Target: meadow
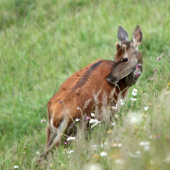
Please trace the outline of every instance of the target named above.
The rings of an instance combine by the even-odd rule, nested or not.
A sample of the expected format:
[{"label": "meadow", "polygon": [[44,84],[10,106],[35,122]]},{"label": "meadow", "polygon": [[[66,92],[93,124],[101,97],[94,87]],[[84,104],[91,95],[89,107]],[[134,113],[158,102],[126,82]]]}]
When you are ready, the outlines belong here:
[{"label": "meadow", "polygon": [[[47,120],[47,103],[52,96],[56,93],[62,83],[72,74],[99,58],[113,60],[116,50],[115,43],[118,42],[117,36],[118,26],[120,25],[128,32],[130,40],[135,27],[139,24],[143,33],[143,40],[139,48],[143,56],[144,63],[142,75],[136,85],[131,87],[123,105],[117,110],[114,122],[107,122],[103,121],[87,132],[89,140],[85,140],[85,134],[80,130],[74,141],[68,146],[62,145],[55,150],[53,156],[49,155],[46,163],[39,168],[42,169],[68,169],[72,170],[85,169],[94,170],[95,168],[99,170],[128,169],[149,169],[153,170],[170,168],[170,1],[166,0],[124,0],[120,1],[116,0],[65,0],[61,1],[49,0],[7,0],[9,1],[0,0],[0,117],[0,169],[36,169],[36,159],[43,150],[45,145],[46,133],[46,126],[48,125],[40,120]],[[134,88],[137,89],[137,95],[133,97],[132,92]]]}]

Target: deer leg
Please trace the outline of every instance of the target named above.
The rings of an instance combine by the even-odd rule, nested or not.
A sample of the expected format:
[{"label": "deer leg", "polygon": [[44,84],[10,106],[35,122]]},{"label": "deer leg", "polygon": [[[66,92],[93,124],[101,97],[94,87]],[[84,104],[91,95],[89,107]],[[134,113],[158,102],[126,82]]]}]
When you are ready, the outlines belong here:
[{"label": "deer leg", "polygon": [[[59,134],[58,133],[56,137],[55,135],[57,134],[54,134],[48,144],[46,145],[45,150],[40,156],[41,157],[47,158],[46,157],[47,155],[56,145],[57,147],[61,139],[61,135]],[[52,139],[52,138],[54,138],[53,142]]]},{"label": "deer leg", "polygon": [[56,147],[54,146],[58,146],[61,140],[62,135],[63,131],[64,133],[68,125],[68,123],[66,119],[65,121],[63,121],[61,122],[59,127],[54,131],[47,129],[47,142],[44,152],[39,156],[37,160],[37,164],[41,163],[46,157],[49,152],[52,152],[50,151]]},{"label": "deer leg", "polygon": [[53,132],[48,126],[47,128],[47,139],[45,149],[46,150],[50,147],[54,139],[57,135],[57,132]]}]

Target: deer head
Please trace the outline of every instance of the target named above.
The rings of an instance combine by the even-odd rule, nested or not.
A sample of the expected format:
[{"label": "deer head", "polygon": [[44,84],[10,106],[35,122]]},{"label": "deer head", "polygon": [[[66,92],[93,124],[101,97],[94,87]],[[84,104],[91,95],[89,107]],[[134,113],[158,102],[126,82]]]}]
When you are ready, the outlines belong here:
[{"label": "deer head", "polygon": [[126,77],[126,82],[128,86],[130,86],[134,84],[136,82],[142,71],[142,66],[143,62],[142,59],[142,55],[138,49],[138,47],[142,40],[142,32],[139,26],[138,24],[133,34],[132,39],[131,41],[128,41],[128,35],[126,31],[120,26],[119,27],[118,34],[118,38],[121,43],[122,44],[118,44],[117,42],[116,47],[117,51],[114,57],[114,61],[115,63],[112,69],[110,74],[108,75],[107,80],[109,83],[114,84],[118,83],[119,81],[125,77]]}]

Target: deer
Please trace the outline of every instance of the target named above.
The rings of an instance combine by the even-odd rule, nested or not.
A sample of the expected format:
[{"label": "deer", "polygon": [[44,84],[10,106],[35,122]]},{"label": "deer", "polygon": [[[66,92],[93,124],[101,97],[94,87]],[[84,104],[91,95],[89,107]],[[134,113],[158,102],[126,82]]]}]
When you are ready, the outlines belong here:
[{"label": "deer", "polygon": [[[143,68],[143,60],[142,55],[138,48],[142,40],[143,35],[139,25],[138,24],[133,33],[132,40],[129,42],[127,33],[120,25],[118,31],[118,37],[120,44],[116,42],[116,53],[114,56],[114,61],[110,60],[106,60],[100,59],[90,64],[84,68],[70,76],[61,86],[58,91],[49,101],[47,105],[48,109],[48,116],[47,137],[45,149],[43,153],[39,157],[37,162],[41,162],[53,148],[57,147],[61,143],[61,139],[63,135],[69,136],[73,133],[73,129],[76,129],[74,122],[76,118],[83,119],[83,115],[89,116],[91,112],[94,105],[93,96],[99,91],[98,99],[99,103],[98,105],[99,111],[102,106],[102,100],[104,94],[106,96],[106,100],[108,104],[115,105],[120,95],[123,99],[126,96],[129,88],[136,83],[142,72]],[[83,107],[86,101],[89,101],[88,105],[83,109]],[[113,91],[111,98],[109,96]],[[82,113],[81,108],[83,111]]]}]

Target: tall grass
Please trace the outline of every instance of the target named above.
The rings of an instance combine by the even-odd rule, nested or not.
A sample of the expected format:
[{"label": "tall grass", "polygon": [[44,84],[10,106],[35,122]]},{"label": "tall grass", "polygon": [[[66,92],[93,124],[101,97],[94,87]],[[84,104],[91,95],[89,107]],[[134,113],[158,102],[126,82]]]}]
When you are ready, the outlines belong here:
[{"label": "tall grass", "polygon": [[[15,0],[4,1],[0,0],[0,83],[0,165],[1,169],[11,169],[18,164],[20,169],[35,169],[35,160],[37,151],[42,152],[45,141],[45,129],[46,125],[41,123],[41,119],[47,119],[46,112],[46,104],[51,97],[55,94],[60,86],[70,75],[99,58],[108,59],[112,60],[115,52],[115,44],[117,41],[117,30],[119,25],[123,26],[129,34],[130,40],[133,31],[138,23],[143,31],[144,38],[140,48],[144,58],[144,71],[139,81],[135,86],[138,90],[137,101],[132,104],[130,99],[132,87],[125,105],[117,112],[119,119],[114,127],[103,123],[99,126],[96,126],[89,140],[80,139],[66,148],[63,145],[56,150],[53,159],[45,165],[51,169],[81,169],[92,165],[89,163],[98,163],[106,169],[168,169],[169,163],[169,102],[169,94],[163,95],[170,89],[167,85],[170,81],[169,69],[170,57],[170,33],[169,29],[170,17],[170,2],[166,0],[162,1],[155,0],[153,1],[135,1],[131,0],[123,1],[82,0],[46,1],[29,0],[25,1]],[[143,115],[138,124],[132,125],[128,115],[137,116]],[[106,141],[109,141],[107,147],[102,148],[92,151],[91,146],[95,144],[100,145]],[[146,152],[139,144],[142,141],[150,141],[150,150]],[[137,150],[141,153],[139,158],[131,158],[130,153],[135,154]],[[123,145],[119,148],[111,146],[117,142]],[[102,151],[106,151],[108,155],[104,157],[99,156]],[[71,155],[66,152],[74,147],[74,153]],[[149,104],[149,108],[146,112],[143,108]],[[158,63],[157,58],[162,55],[162,59]],[[157,67],[156,73],[152,70]],[[154,76],[154,80],[149,78]],[[153,140],[149,137],[153,135]],[[107,132],[111,129],[110,133]]]}]

